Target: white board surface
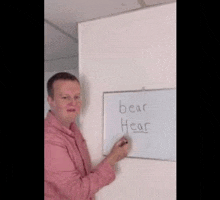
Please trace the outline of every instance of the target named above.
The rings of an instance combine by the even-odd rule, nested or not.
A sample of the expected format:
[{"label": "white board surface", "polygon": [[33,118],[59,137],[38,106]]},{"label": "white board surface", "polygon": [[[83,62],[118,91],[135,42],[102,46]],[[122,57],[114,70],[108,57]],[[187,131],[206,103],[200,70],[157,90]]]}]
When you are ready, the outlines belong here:
[{"label": "white board surface", "polygon": [[157,90],[150,90],[106,92],[103,93],[103,154],[106,155],[109,153],[115,142],[125,135],[131,140],[131,150],[127,156],[130,157],[165,160],[170,161],[176,161],[176,89],[159,89]]}]

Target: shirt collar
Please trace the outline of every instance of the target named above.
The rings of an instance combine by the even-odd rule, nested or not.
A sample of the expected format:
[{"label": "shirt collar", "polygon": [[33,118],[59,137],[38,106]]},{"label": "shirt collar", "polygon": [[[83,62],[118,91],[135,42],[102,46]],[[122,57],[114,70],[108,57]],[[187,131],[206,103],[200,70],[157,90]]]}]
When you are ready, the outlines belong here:
[{"label": "shirt collar", "polygon": [[77,127],[75,123],[74,122],[70,125],[70,129],[69,129],[62,124],[55,116],[53,112],[50,109],[47,114],[46,119],[52,126],[61,131],[69,135],[74,136],[76,131],[78,130],[76,129]]}]

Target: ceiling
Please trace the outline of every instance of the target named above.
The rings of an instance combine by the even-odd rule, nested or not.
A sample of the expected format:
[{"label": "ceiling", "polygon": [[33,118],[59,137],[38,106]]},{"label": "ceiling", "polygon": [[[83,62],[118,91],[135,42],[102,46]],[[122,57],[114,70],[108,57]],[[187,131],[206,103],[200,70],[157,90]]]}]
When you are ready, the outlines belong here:
[{"label": "ceiling", "polygon": [[167,3],[176,2],[176,0],[44,0],[44,24],[45,38],[44,42],[45,54],[45,62],[53,61],[64,58],[78,58],[78,33],[77,29],[78,23],[101,18],[116,15],[127,12],[145,8],[150,6]]}]

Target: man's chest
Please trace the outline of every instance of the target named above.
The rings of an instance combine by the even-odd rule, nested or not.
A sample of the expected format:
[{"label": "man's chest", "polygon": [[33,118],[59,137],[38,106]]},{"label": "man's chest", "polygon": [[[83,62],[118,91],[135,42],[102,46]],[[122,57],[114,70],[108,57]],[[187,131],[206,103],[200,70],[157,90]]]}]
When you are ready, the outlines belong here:
[{"label": "man's chest", "polygon": [[81,172],[82,176],[84,176],[90,173],[91,169],[91,162],[87,146],[86,142],[82,137],[78,136],[74,137],[68,136],[66,138],[66,147],[71,160],[77,169]]}]

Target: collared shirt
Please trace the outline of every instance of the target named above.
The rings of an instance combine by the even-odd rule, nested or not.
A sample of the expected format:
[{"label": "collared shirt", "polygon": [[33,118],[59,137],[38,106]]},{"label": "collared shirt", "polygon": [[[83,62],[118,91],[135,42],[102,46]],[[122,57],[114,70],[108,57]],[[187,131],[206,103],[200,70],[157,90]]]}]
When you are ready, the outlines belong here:
[{"label": "collared shirt", "polygon": [[94,194],[98,191],[103,187],[111,183],[115,178],[115,171],[108,162],[107,163],[105,158],[95,169],[91,170],[91,163],[90,156],[88,151],[86,142],[76,124],[72,123],[69,129],[62,125],[60,121],[59,122],[50,110],[45,118],[44,153],[44,169],[45,167],[44,186],[45,200],[89,200],[94,199]]}]

